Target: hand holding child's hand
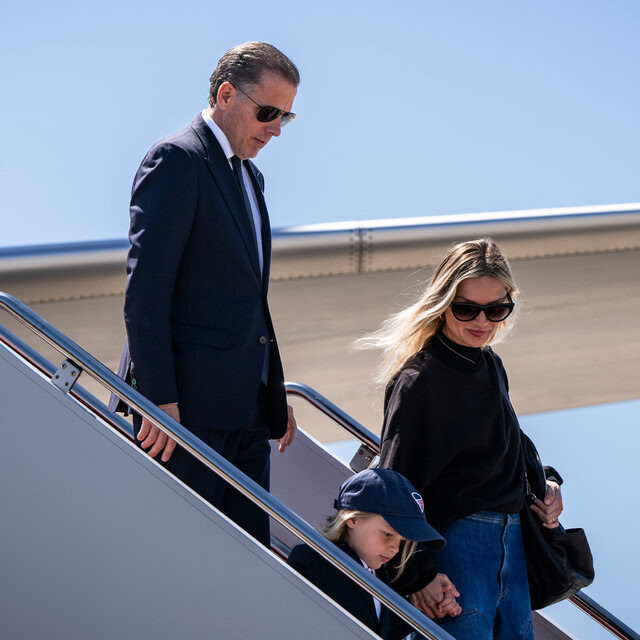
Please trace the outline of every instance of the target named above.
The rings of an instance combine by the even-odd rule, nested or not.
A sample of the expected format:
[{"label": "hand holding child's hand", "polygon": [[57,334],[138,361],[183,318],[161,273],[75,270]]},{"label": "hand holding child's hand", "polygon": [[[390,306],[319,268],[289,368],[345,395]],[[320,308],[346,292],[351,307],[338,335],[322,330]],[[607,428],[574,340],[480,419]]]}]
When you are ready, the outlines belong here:
[{"label": "hand holding child's hand", "polygon": [[411,595],[409,599],[412,605],[416,607],[431,619],[435,617],[441,618],[447,615],[453,616],[457,615],[461,612],[461,608],[455,599],[460,595],[453,584],[445,574],[437,574],[433,580],[421,590]]},{"label": "hand holding child's hand", "polygon": [[[439,611],[444,615],[454,617],[460,614],[462,610],[460,605],[455,598],[460,594],[455,590],[456,595],[455,597],[452,589],[443,592],[444,598],[438,606]],[[452,583],[450,583],[452,588],[455,589]]]}]

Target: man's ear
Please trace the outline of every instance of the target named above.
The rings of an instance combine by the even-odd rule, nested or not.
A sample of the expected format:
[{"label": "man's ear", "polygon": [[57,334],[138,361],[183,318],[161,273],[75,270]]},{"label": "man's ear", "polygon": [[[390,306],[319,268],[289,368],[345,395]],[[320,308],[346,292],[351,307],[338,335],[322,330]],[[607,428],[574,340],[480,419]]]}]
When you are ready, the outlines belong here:
[{"label": "man's ear", "polygon": [[232,84],[225,80],[220,86],[217,93],[216,100],[216,106],[219,106],[221,110],[225,110],[229,108],[237,92],[235,88]]}]

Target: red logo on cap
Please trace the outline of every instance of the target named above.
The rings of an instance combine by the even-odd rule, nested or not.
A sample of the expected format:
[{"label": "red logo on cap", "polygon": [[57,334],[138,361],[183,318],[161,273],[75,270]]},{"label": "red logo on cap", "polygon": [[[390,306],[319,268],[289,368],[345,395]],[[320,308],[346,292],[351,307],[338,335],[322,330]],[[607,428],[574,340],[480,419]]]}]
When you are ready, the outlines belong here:
[{"label": "red logo on cap", "polygon": [[411,495],[418,505],[421,511],[421,513],[424,513],[424,502],[421,496],[417,492],[413,492]]}]

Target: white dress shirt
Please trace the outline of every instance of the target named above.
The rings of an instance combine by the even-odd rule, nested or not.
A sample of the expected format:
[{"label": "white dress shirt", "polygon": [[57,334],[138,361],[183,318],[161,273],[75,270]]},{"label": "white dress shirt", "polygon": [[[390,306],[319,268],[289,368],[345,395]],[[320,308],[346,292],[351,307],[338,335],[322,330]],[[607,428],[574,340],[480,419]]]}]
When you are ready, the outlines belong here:
[{"label": "white dress shirt", "polygon": [[[250,204],[257,245],[260,273],[262,276],[264,262],[262,240],[262,220],[256,195],[254,190],[252,181],[248,173],[248,169],[242,161],[242,175]],[[229,163],[230,168],[233,170],[231,159],[235,154],[225,134],[210,116],[207,109],[202,111],[202,118],[212,131],[222,148]]]},{"label": "white dress shirt", "polygon": [[[373,596],[372,595],[377,618],[380,620],[381,610],[381,604],[380,600]],[[361,558],[361,563],[362,563],[366,570],[375,575],[375,570],[371,569]]]}]

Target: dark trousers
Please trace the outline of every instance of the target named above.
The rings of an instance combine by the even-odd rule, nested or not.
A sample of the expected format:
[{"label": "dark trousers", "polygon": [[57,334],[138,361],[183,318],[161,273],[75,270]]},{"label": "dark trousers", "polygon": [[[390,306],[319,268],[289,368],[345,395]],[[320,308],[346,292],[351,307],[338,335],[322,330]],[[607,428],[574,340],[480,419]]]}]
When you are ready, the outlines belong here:
[{"label": "dark trousers", "polygon": [[[165,463],[161,462],[158,455],[156,460],[169,471],[267,547],[270,545],[269,519],[267,514],[192,456],[178,445],[173,452],[171,459]],[[227,431],[186,427],[197,437],[232,463],[240,470],[266,490],[269,491],[270,459],[269,428],[265,404],[265,390],[262,386],[256,407],[247,425],[239,430]],[[142,422],[139,415],[134,414],[134,431],[137,437]]]}]

